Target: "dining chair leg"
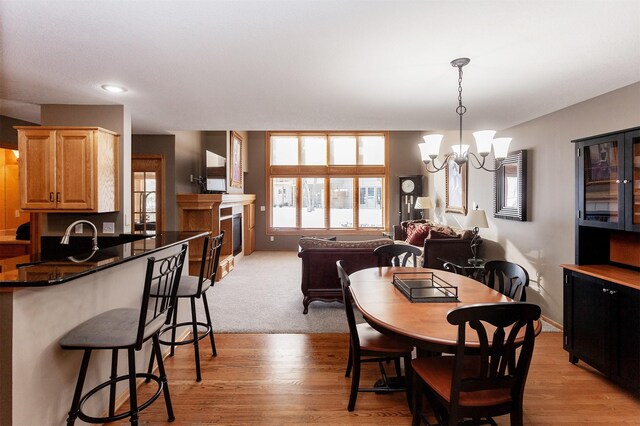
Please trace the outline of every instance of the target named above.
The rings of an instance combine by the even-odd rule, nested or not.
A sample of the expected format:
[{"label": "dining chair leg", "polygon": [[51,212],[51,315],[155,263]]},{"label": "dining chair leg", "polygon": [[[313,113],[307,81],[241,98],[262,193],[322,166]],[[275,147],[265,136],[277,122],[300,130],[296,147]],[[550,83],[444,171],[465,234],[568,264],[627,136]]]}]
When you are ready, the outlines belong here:
[{"label": "dining chair leg", "polygon": [[416,373],[412,374],[413,400],[413,409],[412,426],[418,426],[421,424],[422,406],[422,386],[418,377]]},{"label": "dining chair leg", "polygon": [[400,358],[395,358],[394,361],[395,369],[396,373],[396,377],[401,377],[402,374],[400,362]]},{"label": "dining chair leg", "polygon": [[404,361],[405,372],[404,377],[405,375],[405,381],[407,402],[409,406],[411,413],[413,409],[412,403],[413,399],[413,382],[412,380],[413,376],[413,372],[411,364],[411,354],[407,354],[403,359]]},{"label": "dining chair leg", "polygon": [[78,415],[80,403],[80,400],[82,396],[82,391],[87,372],[89,362],[91,353],[91,349],[86,349],[84,352],[76,387],[72,401],[72,404],[68,415],[67,422],[67,426],[73,426]]},{"label": "dining chair leg", "polygon": [[200,360],[199,351],[198,326],[197,322],[195,302],[195,298],[191,296],[190,300],[192,320],[192,324],[193,342],[195,359],[196,371],[196,381],[198,382],[202,381],[201,376]]},{"label": "dining chair leg", "polygon": [[349,343],[349,350],[347,364],[345,375],[345,377],[349,377],[350,376],[353,364],[353,354],[351,340]]},{"label": "dining chair leg", "polygon": [[138,410],[136,388],[136,379],[135,356],[135,349],[132,347],[128,349],[129,376],[129,394],[131,415],[130,420],[131,425],[138,425]]},{"label": "dining chair leg", "polygon": [[357,397],[358,393],[360,377],[360,366],[361,368],[360,360],[356,359],[353,364],[352,379],[349,402],[348,405],[348,411],[354,411]]},{"label": "dining chair leg", "polygon": [[176,420],[173,412],[166,374],[160,348],[159,338],[157,334],[152,337],[153,347],[153,351],[156,355],[158,366],[158,374],[162,385],[168,417],[169,422]]},{"label": "dining chair leg", "polygon": [[206,296],[206,292],[202,292],[202,297],[204,305],[204,309],[207,321],[207,325],[209,326],[210,332],[210,339],[212,351],[212,356],[217,356],[217,352],[213,330],[213,329],[209,308],[208,302]]}]

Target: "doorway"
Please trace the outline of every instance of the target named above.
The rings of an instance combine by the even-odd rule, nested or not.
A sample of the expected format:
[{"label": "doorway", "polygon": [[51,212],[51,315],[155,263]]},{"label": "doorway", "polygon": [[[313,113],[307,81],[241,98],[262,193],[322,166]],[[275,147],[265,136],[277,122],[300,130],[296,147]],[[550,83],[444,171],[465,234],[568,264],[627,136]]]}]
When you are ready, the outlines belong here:
[{"label": "doorway", "polygon": [[132,174],[132,212],[131,216],[133,220],[132,233],[151,233],[162,232],[164,229],[164,190],[165,186],[164,177],[164,157],[161,155],[151,155],[133,154],[131,166]]}]

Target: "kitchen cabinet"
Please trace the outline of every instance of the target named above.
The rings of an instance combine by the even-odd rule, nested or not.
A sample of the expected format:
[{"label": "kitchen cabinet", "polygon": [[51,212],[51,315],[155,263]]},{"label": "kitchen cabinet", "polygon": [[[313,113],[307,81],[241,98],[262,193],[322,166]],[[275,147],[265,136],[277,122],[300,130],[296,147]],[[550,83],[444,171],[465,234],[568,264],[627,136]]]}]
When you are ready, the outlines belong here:
[{"label": "kitchen cabinet", "polygon": [[[598,370],[608,377],[640,396],[640,273],[620,268],[593,265],[589,266],[562,265],[564,269],[564,349],[569,352],[569,360],[574,364],[582,360]],[[610,276],[620,283],[601,278],[603,276]]]},{"label": "kitchen cabinet", "polygon": [[578,225],[640,232],[640,127],[614,133],[574,141],[576,145],[577,160],[576,175],[577,189],[576,193],[578,210]]},{"label": "kitchen cabinet", "polygon": [[18,126],[19,162],[19,181],[22,210],[33,212],[110,212],[119,210],[118,182],[119,148],[119,135],[99,127],[28,127]]}]

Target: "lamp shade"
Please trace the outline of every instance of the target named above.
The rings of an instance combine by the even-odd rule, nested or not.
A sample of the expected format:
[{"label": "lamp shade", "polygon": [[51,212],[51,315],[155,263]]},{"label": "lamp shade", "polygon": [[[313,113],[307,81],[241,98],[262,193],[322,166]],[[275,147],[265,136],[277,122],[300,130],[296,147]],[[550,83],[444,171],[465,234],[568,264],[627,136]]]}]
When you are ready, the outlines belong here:
[{"label": "lamp shade", "polygon": [[474,210],[470,210],[466,217],[464,224],[465,228],[488,228],[488,225],[485,211],[481,209],[476,209]]},{"label": "lamp shade", "polygon": [[452,146],[452,151],[455,153],[456,157],[466,157],[469,149],[469,145],[467,144],[456,144]]},{"label": "lamp shade", "polygon": [[493,130],[484,130],[482,131],[477,131],[473,133],[476,143],[478,154],[482,155],[485,154],[485,155],[490,153],[491,149],[492,140],[496,132]]},{"label": "lamp shade", "polygon": [[430,197],[417,197],[414,208],[417,209],[431,209],[433,206]]},{"label": "lamp shade", "polygon": [[497,138],[492,140],[494,151],[494,155],[496,159],[503,159],[507,157],[510,143],[512,138]]},{"label": "lamp shade", "polygon": [[431,134],[423,137],[424,143],[419,144],[421,155],[423,161],[434,159],[439,155],[440,145],[444,135],[438,134]]}]

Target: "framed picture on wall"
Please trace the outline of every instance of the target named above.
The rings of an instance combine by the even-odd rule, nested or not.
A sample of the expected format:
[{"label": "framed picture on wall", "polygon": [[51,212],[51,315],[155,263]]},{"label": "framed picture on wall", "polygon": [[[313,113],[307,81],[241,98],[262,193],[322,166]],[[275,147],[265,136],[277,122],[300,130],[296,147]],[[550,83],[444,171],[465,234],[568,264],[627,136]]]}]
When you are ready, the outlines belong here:
[{"label": "framed picture on wall", "polygon": [[243,141],[241,136],[235,132],[231,132],[231,153],[231,173],[230,186],[236,188],[242,188],[242,145]]},{"label": "framed picture on wall", "polygon": [[445,211],[455,213],[466,214],[467,198],[467,164],[465,163],[460,166],[453,161],[449,161],[445,170],[446,192],[446,200]]}]

